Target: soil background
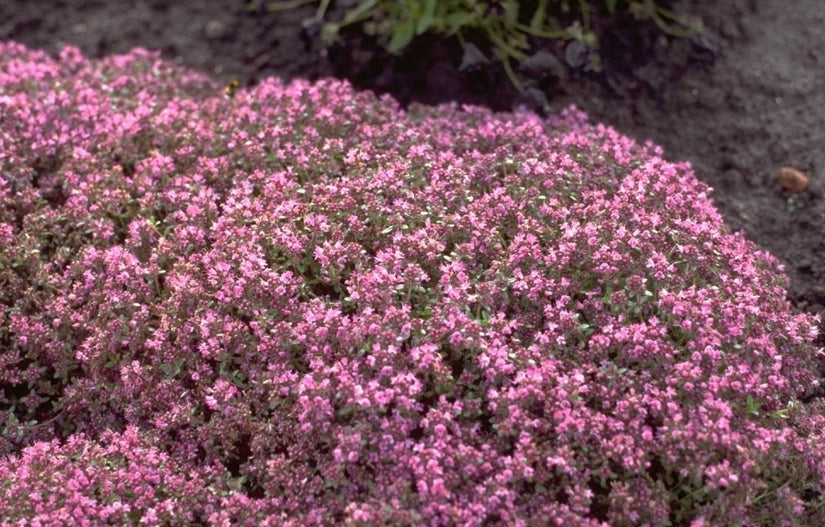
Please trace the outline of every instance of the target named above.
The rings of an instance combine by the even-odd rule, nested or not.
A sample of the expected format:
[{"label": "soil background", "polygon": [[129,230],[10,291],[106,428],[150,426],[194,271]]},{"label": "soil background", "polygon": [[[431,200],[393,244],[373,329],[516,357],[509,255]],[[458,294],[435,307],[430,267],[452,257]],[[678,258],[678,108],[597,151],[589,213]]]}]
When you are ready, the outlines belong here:
[{"label": "soil background", "polygon": [[[414,101],[430,104],[452,101],[479,104],[506,111],[518,104],[557,110],[574,103],[592,117],[642,141],[650,139],[664,147],[668,159],[691,161],[699,178],[714,188],[714,200],[729,225],[781,259],[791,280],[788,298],[801,310],[825,312],[825,112],[825,3],[821,0],[728,0],[720,2],[673,0],[673,10],[701,19],[708,31],[691,39],[664,38],[654,26],[598,20],[605,68],[597,75],[566,63],[563,43],[534,42],[559,60],[526,94],[518,94],[499,68],[485,67],[472,71],[459,71],[463,51],[456,41],[431,38],[419,38],[400,56],[389,55],[372,39],[351,30],[333,47],[323,48],[316,37],[319,26],[308,23],[317,6],[313,5],[275,13],[246,0],[142,0],[0,0],[0,40],[13,40],[54,54],[65,44],[75,44],[89,57],[123,53],[137,46],[160,50],[165,57],[209,74],[225,84],[235,79],[248,86],[268,76],[316,78],[331,76],[347,78],[359,88],[391,93],[404,105]],[[777,174],[784,165],[803,171],[811,182],[802,193],[792,193],[778,185]],[[330,16],[342,13],[334,4]]]}]

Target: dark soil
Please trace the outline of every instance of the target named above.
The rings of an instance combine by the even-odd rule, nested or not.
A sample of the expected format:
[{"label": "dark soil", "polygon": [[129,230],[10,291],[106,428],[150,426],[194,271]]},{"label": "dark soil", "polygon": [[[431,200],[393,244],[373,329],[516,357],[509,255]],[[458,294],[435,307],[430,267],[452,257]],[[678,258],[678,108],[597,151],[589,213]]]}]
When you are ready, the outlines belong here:
[{"label": "dark soil", "polygon": [[[530,105],[545,96],[553,110],[575,103],[593,118],[638,139],[650,139],[663,146],[669,159],[691,161],[699,177],[714,188],[717,205],[733,230],[744,230],[748,237],[783,261],[791,281],[789,299],[802,309],[818,313],[825,310],[825,70],[825,3],[820,0],[727,0],[723,2],[675,0],[674,10],[701,18],[710,30],[700,39],[663,39],[653,26],[615,27],[603,20],[604,71],[598,75],[563,67],[536,84],[538,90],[521,97],[496,67],[463,73],[457,70],[463,55],[457,43],[430,38],[414,43],[402,57],[390,56],[369,39],[357,34],[345,35],[344,43],[324,51],[317,40],[306,38],[315,29],[302,23],[314,14],[315,5],[278,13],[249,9],[247,0],[127,1],[101,0],[0,0],[0,39],[10,39],[54,53],[65,43],[75,44],[91,57],[124,52],[137,46],[160,50],[166,57],[208,73],[225,82],[236,79],[246,86],[268,76],[316,78],[332,75],[349,78],[357,87],[392,93],[404,105],[413,100],[430,104],[452,100],[486,105],[503,111],[520,102]],[[808,189],[796,195],[782,188],[775,179],[781,166],[795,167],[811,178]],[[561,44],[539,43],[564,62]]]}]

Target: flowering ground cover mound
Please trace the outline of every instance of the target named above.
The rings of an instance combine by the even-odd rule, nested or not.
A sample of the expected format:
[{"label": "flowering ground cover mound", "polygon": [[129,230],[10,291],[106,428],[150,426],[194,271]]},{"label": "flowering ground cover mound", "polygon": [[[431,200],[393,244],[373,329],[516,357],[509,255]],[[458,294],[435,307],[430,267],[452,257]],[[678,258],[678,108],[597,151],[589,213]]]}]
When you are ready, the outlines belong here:
[{"label": "flowering ground cover mound", "polygon": [[144,50],[91,63],[70,47],[56,60],[13,43],[0,45],[0,391],[0,499],[3,524],[107,523],[293,525],[822,525],[825,521],[824,405],[801,401],[816,390],[814,317],[794,313],[785,299],[786,280],[777,261],[726,227],[688,165],[666,163],[655,146],[637,144],[574,110],[543,120],[530,113],[498,114],[472,107],[400,108],[390,99],[357,92],[345,83],[270,80],[228,96],[208,79],[176,68]]}]

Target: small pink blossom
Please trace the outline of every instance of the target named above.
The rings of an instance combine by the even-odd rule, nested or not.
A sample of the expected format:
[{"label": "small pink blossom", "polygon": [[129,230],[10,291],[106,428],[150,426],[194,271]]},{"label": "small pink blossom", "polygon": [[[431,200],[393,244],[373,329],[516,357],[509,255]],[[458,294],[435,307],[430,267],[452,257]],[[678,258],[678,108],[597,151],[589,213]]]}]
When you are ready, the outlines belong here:
[{"label": "small pink blossom", "polygon": [[667,162],[658,146],[636,142],[572,109],[544,119],[529,113],[499,114],[475,107],[402,108],[391,99],[357,91],[345,82],[268,79],[227,99],[212,80],[178,68],[145,49],[93,62],[69,47],[56,59],[11,42],[0,45],[0,115],[14,127],[0,131],[0,259],[13,265],[0,290],[8,309],[0,319],[0,501],[8,524],[114,524],[325,525],[336,523],[419,525],[658,525],[676,523],[765,525],[824,524],[823,404],[806,398],[817,390],[817,317],[793,312],[786,300],[787,281],[776,259],[728,229],[690,165]]}]

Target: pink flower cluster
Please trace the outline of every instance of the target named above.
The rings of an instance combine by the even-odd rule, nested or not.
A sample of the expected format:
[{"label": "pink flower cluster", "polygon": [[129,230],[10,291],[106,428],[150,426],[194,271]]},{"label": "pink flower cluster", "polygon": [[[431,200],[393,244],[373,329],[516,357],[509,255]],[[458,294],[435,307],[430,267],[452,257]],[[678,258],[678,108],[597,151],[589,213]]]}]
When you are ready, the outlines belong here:
[{"label": "pink flower cluster", "polygon": [[57,61],[13,43],[0,44],[0,496],[2,525],[122,524],[307,525],[825,525],[825,404],[801,401],[817,388],[815,335],[818,319],[794,312],[785,298],[786,279],[778,262],[726,227],[688,165],[667,163],[654,145],[640,145],[572,109],[552,119],[451,106],[401,110],[393,100],[354,91],[347,83],[267,80],[230,98],[205,77],[178,69],[145,50],[93,62],[67,47]]}]

